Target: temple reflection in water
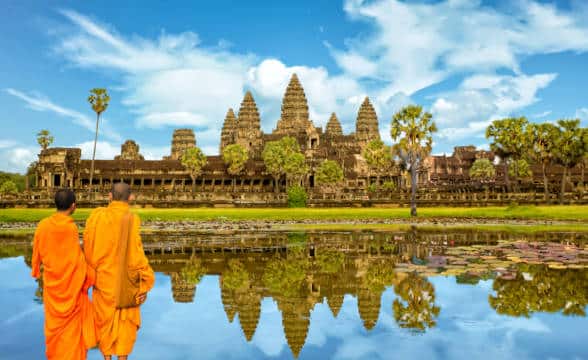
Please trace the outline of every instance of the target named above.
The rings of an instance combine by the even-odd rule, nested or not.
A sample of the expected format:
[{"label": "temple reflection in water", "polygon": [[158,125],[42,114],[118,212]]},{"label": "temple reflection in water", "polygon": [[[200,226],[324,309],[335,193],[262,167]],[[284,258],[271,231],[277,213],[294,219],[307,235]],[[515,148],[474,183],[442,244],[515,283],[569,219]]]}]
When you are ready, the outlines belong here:
[{"label": "temple reflection in water", "polygon": [[[198,285],[203,276],[218,275],[222,303],[229,323],[238,321],[246,341],[252,341],[259,323],[262,299],[273,298],[281,314],[282,325],[287,342],[294,356],[298,356],[305,343],[310,325],[311,314],[316,304],[326,303],[336,319],[347,294],[357,299],[357,310],[367,332],[377,325],[381,310],[382,295],[387,287],[393,287],[395,297],[391,308],[397,325],[412,332],[423,332],[436,325],[436,319],[443,310],[436,301],[434,284],[428,279],[434,276],[454,276],[457,282],[466,285],[489,279],[493,281],[493,292],[487,302],[498,314],[527,317],[536,312],[560,312],[565,315],[584,316],[588,302],[588,251],[585,246],[585,235],[567,234],[515,234],[495,232],[433,232],[412,230],[392,232],[281,232],[175,233],[144,235],[145,249],[154,270],[170,276],[173,299],[177,304],[195,302]],[[30,246],[21,245],[4,245],[1,252],[4,257],[25,255],[25,262],[30,263]],[[42,298],[41,285],[36,296]]]}]

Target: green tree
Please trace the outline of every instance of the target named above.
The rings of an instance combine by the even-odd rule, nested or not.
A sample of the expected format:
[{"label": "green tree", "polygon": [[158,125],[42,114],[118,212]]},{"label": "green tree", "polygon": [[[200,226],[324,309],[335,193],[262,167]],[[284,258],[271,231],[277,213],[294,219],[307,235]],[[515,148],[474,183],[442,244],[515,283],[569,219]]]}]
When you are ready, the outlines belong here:
[{"label": "green tree", "polygon": [[94,171],[94,167],[96,148],[98,136],[99,124],[100,115],[106,110],[109,104],[110,98],[108,94],[106,89],[102,88],[95,88],[90,91],[90,96],[88,97],[88,101],[96,115],[96,126],[94,143],[93,148],[92,159],[91,163],[89,188],[92,189],[92,184]]},{"label": "green tree", "polygon": [[[508,164],[511,160],[519,160],[528,153],[530,146],[530,139],[526,130],[529,121],[523,116],[518,118],[507,118],[499,120],[493,120],[486,130],[486,138],[492,140],[490,147],[493,152],[500,157],[504,167],[505,184],[510,192],[510,183],[508,171]],[[518,165],[515,162],[515,167]]]},{"label": "green tree", "polygon": [[[301,164],[300,147],[296,139],[288,136],[287,136],[277,141],[270,141],[266,143],[262,153],[262,157],[267,171],[274,179],[274,188],[276,192],[278,192],[280,179],[285,175],[291,178],[301,177],[300,173],[302,172],[306,173],[308,169],[305,164]],[[295,169],[296,165],[302,168],[300,169]]]},{"label": "green tree", "polygon": [[533,176],[530,166],[526,160],[522,159],[518,160],[516,160],[511,162],[509,165],[509,176],[520,179],[523,178],[529,178]]},{"label": "green tree", "polygon": [[18,189],[16,185],[13,181],[9,180],[3,182],[0,186],[0,194],[5,195],[12,195],[18,193]]},{"label": "green tree", "polygon": [[[242,146],[238,144],[232,144],[227,146],[223,150],[223,159],[228,168],[227,170],[229,174],[235,176],[241,173],[242,173],[249,158],[248,151]],[[235,185],[235,178],[234,176],[232,180],[233,184],[233,188]]]},{"label": "green tree", "polygon": [[195,182],[196,178],[202,174],[202,168],[206,165],[207,161],[206,155],[197,147],[193,147],[186,150],[182,156],[181,161],[182,165],[189,171],[192,182],[192,187],[193,193],[195,190]]},{"label": "green tree", "polygon": [[183,281],[190,284],[197,285],[200,281],[202,277],[206,274],[206,268],[202,264],[201,260],[197,258],[191,258],[184,266],[180,271],[180,276]]},{"label": "green tree", "polygon": [[389,171],[392,164],[392,155],[390,147],[386,146],[383,141],[377,139],[369,142],[365,148],[362,154],[367,163],[371,173],[376,174],[377,178],[376,183],[379,187],[380,177],[381,175]]},{"label": "green tree", "polygon": [[294,153],[287,157],[284,166],[284,170],[286,175],[287,183],[291,186],[296,185],[300,185],[304,176],[308,173],[308,168],[305,157],[302,153],[298,152],[299,153]]},{"label": "green tree", "polygon": [[482,181],[488,181],[492,180],[495,176],[495,168],[491,161],[485,158],[481,158],[474,161],[472,166],[469,171],[469,176],[474,179],[478,179]]},{"label": "green tree", "polygon": [[556,142],[559,136],[560,131],[555,125],[548,123],[543,123],[541,124],[530,124],[527,126],[528,136],[531,140],[532,144],[529,153],[529,157],[535,162],[541,164],[544,189],[544,200],[548,201],[549,195],[549,184],[546,172],[547,167],[554,163]]},{"label": "green tree", "polygon": [[432,119],[432,115],[428,112],[424,112],[421,106],[410,105],[397,112],[393,117],[391,127],[391,136],[394,141],[398,141],[393,148],[394,153],[405,163],[411,174],[411,216],[417,216],[416,202],[417,172],[421,163],[432,150],[432,134],[438,130]]},{"label": "green tree", "polygon": [[435,290],[433,285],[426,279],[414,273],[410,273],[407,277],[394,287],[394,291],[399,297],[393,301],[393,306],[394,318],[400,327],[424,331],[428,328],[436,326],[436,319],[440,312],[440,307],[435,305]]},{"label": "green tree", "polygon": [[307,194],[305,188],[299,185],[295,185],[287,188],[288,203],[288,207],[292,208],[301,207],[306,207],[307,201]]},{"label": "green tree", "polygon": [[41,146],[42,150],[46,150],[54,141],[54,137],[50,134],[49,130],[44,129],[44,130],[39,131],[37,134],[37,143]]},{"label": "green tree", "polygon": [[558,120],[557,123],[560,130],[560,134],[556,142],[555,161],[564,167],[561,183],[560,201],[562,204],[565,192],[566,175],[572,168],[581,162],[587,150],[585,142],[585,130],[579,127],[580,122],[579,118],[574,120]]},{"label": "green tree", "polygon": [[321,164],[317,169],[315,173],[315,179],[318,185],[326,189],[332,189],[342,182],[344,178],[343,170],[336,161],[328,160],[324,160]]}]

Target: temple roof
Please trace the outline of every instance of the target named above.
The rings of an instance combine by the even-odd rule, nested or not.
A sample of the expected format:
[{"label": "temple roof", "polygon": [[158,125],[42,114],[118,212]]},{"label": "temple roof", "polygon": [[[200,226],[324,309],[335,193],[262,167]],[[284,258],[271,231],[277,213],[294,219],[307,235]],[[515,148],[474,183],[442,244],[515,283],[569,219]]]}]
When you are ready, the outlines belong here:
[{"label": "temple roof", "polygon": [[358,112],[356,123],[356,137],[358,141],[364,142],[368,142],[372,140],[379,140],[380,138],[378,120],[375,110],[368,97],[366,97],[363,102]]},{"label": "temple roof", "polygon": [[304,90],[296,74],[294,73],[291,78],[284,95],[281,110],[281,117],[277,124],[277,128],[276,131],[284,133],[293,133],[305,131],[310,124],[309,117],[308,105]]},{"label": "temple roof", "polygon": [[334,111],[331,115],[326,127],[326,134],[331,137],[334,136],[342,136],[343,134],[341,125]]}]

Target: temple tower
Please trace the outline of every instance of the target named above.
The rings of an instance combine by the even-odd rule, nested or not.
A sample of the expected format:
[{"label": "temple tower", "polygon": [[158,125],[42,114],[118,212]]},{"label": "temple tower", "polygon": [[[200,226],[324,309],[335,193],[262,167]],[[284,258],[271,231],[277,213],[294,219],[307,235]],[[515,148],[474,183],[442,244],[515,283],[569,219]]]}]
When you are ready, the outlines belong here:
[{"label": "temple tower", "polygon": [[364,288],[359,289],[357,297],[358,301],[358,309],[360,317],[366,330],[370,330],[374,328],[378,320],[380,311],[381,303],[381,292],[377,291],[374,291]]},{"label": "temple tower", "polygon": [[254,99],[250,91],[247,91],[242,102],[239,110],[237,122],[235,143],[240,144],[249,151],[250,157],[257,157],[261,154],[263,143],[263,135],[261,129],[259,113]]},{"label": "temple tower", "polygon": [[326,130],[325,134],[329,137],[341,136],[343,134],[341,125],[335,113],[332,113],[326,126]]},{"label": "temple tower", "polygon": [[337,317],[344,301],[344,295],[342,294],[333,294],[328,296],[327,297],[327,303],[332,313],[335,318]]},{"label": "temple tower", "polygon": [[115,160],[144,160],[144,158],[139,152],[139,145],[135,141],[131,140],[126,140],[124,144],[121,145],[121,155],[115,156]]},{"label": "temple tower", "polygon": [[305,132],[312,125],[309,119],[309,113],[307,101],[304,91],[296,74],[293,74],[288,85],[284,96],[281,109],[281,117],[277,124],[277,127],[274,133],[286,135],[294,135]]},{"label": "temple tower", "polygon": [[232,108],[229,108],[224,121],[221,133],[220,150],[219,154],[223,155],[222,154],[224,148],[229,145],[235,143],[235,139],[237,131],[237,119],[234,113]]},{"label": "temple tower", "polygon": [[179,160],[183,154],[186,149],[192,148],[196,146],[196,141],[194,133],[192,129],[175,129],[173,135],[172,140],[171,151],[171,155],[163,158],[166,160]]},{"label": "temple tower", "polygon": [[376,113],[368,97],[366,97],[359,109],[357,118],[356,123],[356,130],[355,134],[356,140],[360,145],[365,146],[369,142],[373,140],[379,140],[380,138],[378,120]]}]

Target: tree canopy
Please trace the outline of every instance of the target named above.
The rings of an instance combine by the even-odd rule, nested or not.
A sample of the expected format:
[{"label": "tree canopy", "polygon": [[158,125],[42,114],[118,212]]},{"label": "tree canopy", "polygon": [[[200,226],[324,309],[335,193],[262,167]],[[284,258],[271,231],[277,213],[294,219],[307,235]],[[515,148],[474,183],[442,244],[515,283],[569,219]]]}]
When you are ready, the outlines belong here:
[{"label": "tree canopy", "polygon": [[342,182],[344,180],[344,176],[343,171],[339,165],[336,161],[328,160],[324,160],[315,172],[315,179],[318,185],[325,188],[331,188]]},{"label": "tree canopy", "polygon": [[476,159],[473,164],[469,171],[470,178],[477,179],[484,181],[488,181],[493,179],[495,175],[496,171],[494,166],[490,160],[485,158]]},{"label": "tree canopy", "polygon": [[41,147],[44,151],[45,150],[54,142],[54,137],[50,134],[49,130],[44,129],[44,130],[39,131],[37,134],[37,142]]},{"label": "tree canopy", "polygon": [[232,175],[237,175],[241,173],[244,169],[245,165],[249,158],[248,151],[242,146],[238,144],[233,144],[226,146],[223,150],[223,160],[228,167],[227,172]]}]

